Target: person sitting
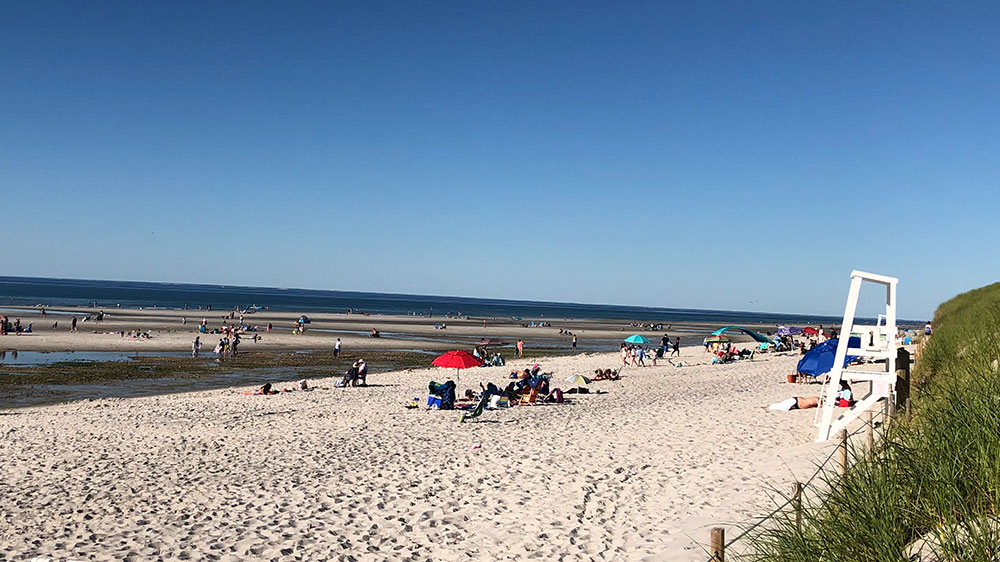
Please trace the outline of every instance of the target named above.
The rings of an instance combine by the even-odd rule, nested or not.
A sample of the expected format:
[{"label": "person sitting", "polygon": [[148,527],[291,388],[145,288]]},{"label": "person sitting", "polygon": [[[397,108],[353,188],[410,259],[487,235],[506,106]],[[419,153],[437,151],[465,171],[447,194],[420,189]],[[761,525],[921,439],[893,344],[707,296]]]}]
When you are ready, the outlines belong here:
[{"label": "person sitting", "polygon": [[853,406],[854,402],[853,395],[850,386],[846,380],[840,380],[840,388],[837,394],[837,404],[842,407],[848,407]]},{"label": "person sitting", "polygon": [[376,329],[373,328],[371,331],[370,336],[372,338],[379,338],[380,336],[380,332]]},{"label": "person sitting", "polygon": [[358,363],[357,372],[355,380],[354,386],[367,386],[366,378],[367,376],[368,368],[366,363],[363,359],[359,359]]}]

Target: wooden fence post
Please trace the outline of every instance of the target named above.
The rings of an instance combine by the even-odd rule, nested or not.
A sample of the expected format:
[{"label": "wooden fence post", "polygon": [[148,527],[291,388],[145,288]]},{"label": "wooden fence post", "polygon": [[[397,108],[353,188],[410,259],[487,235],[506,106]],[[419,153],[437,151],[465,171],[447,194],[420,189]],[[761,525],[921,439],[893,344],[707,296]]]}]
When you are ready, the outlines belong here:
[{"label": "wooden fence post", "polygon": [[905,404],[910,395],[910,376],[911,372],[910,365],[910,353],[901,347],[897,349],[896,368],[896,381],[895,386],[896,402],[899,406]]},{"label": "wooden fence post", "polygon": [[843,476],[847,470],[848,455],[847,453],[848,433],[846,428],[840,431],[840,442],[838,446],[839,468],[839,474]]},{"label": "wooden fence post", "polygon": [[795,512],[796,524],[797,529],[801,530],[802,510],[802,499],[803,485],[799,482],[794,482],[792,489],[792,505]]},{"label": "wooden fence post", "polygon": [[866,422],[867,446],[869,453],[874,452],[874,432],[873,415],[871,411],[866,411]]},{"label": "wooden fence post", "polygon": [[712,562],[725,562],[725,530],[721,527],[716,527],[711,529],[710,542],[710,550],[712,557]]}]

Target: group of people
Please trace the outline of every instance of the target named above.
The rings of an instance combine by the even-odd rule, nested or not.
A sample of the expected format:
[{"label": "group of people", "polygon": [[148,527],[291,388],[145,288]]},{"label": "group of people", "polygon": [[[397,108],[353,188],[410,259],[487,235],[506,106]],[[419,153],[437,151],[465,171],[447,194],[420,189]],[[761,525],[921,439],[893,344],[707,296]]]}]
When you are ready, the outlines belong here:
[{"label": "group of people", "polygon": [[492,356],[491,356],[486,348],[481,346],[475,346],[472,355],[481,361],[483,367],[503,366],[505,365],[505,361],[499,351],[494,352]]},{"label": "group of people", "polygon": [[[8,316],[0,314],[0,335],[33,333],[33,322],[22,325],[20,318],[14,318],[13,320]],[[84,321],[102,321],[104,316],[103,311],[93,315],[89,314],[84,318]],[[78,317],[74,316],[71,321],[71,332],[77,332]],[[56,321],[50,326],[53,330],[58,329],[58,321]],[[46,316],[44,308],[42,310],[42,317]]]},{"label": "group of people", "polygon": [[646,366],[645,359],[649,356],[652,366],[656,366],[657,353],[647,353],[646,349],[640,345],[636,344],[630,345],[623,342],[620,347],[620,355],[623,366],[627,366],[642,367]]},{"label": "group of people", "polygon": [[17,317],[12,323],[9,317],[5,317],[4,315],[0,315],[0,335],[28,333],[32,333],[32,323],[30,322],[25,326],[21,326],[21,320]]},{"label": "group of people", "polygon": [[[241,341],[240,336],[238,332],[233,331],[230,336],[229,332],[220,339],[214,350],[219,360],[234,357],[238,355],[238,348]],[[196,347],[201,348],[197,337],[195,341]]]}]

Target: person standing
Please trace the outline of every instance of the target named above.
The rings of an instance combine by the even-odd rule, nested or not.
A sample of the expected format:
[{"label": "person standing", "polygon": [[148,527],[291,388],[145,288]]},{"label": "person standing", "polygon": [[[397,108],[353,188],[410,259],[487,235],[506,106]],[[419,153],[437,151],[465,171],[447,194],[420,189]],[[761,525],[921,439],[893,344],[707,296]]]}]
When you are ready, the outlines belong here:
[{"label": "person standing", "polygon": [[196,336],[196,337],[192,345],[192,357],[198,357],[199,352],[202,345],[200,341],[200,336]]},{"label": "person standing", "polygon": [[516,343],[516,347],[517,355],[519,358],[523,356],[523,349],[524,343],[522,339],[518,339]]},{"label": "person standing", "polygon": [[337,338],[334,349],[334,358],[338,357],[341,351],[341,345],[342,347],[341,339]]},{"label": "person standing", "polygon": [[666,332],[661,339],[662,352],[661,356],[666,356],[669,350],[670,342],[669,336]]},{"label": "person standing", "polygon": [[578,341],[577,340],[577,336],[574,334],[572,338],[572,349],[575,350],[577,349],[577,345]]},{"label": "person standing", "polygon": [[75,315],[72,319],[71,324],[71,332],[76,332],[77,330],[77,324],[78,320],[76,316]]},{"label": "person standing", "polygon": [[675,355],[680,356],[680,338],[676,336],[673,349],[671,353],[671,357]]}]

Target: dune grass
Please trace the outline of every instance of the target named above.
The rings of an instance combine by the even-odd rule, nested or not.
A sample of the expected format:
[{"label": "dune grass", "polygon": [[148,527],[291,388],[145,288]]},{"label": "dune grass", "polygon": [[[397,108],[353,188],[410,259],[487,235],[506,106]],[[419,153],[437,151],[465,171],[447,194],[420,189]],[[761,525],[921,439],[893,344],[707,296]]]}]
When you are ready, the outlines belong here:
[{"label": "dune grass", "polygon": [[827,488],[819,497],[804,503],[799,524],[792,510],[784,511],[761,530],[751,535],[745,561],[950,561],[1000,562],[1000,367],[1000,283],[959,295],[940,306],[934,318],[934,335],[928,339],[914,368],[913,420],[897,420],[887,429],[873,454],[853,450],[853,463],[845,477],[825,473]]}]

